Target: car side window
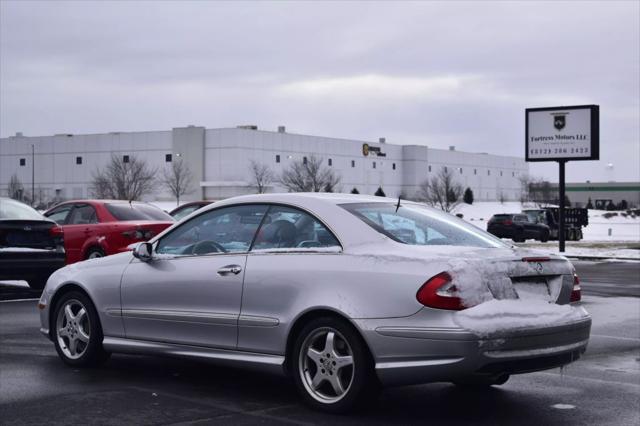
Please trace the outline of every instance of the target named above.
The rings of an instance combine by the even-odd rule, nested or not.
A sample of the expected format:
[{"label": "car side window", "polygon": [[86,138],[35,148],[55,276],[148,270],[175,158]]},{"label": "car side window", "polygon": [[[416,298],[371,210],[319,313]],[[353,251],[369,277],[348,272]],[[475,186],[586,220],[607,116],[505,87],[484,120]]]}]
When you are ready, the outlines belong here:
[{"label": "car side window", "polygon": [[334,247],[340,248],[340,244],[332,233],[318,220],[311,215],[301,210],[283,206],[272,206],[269,210],[255,240],[252,251],[279,249],[304,249]]},{"label": "car side window", "polygon": [[159,241],[155,251],[159,254],[180,255],[204,255],[214,253],[228,253],[247,252],[258,228],[268,208],[266,205],[241,205],[216,209],[199,215],[182,224],[165,236]]},{"label": "car side window", "polygon": [[96,212],[93,206],[86,204],[82,205],[76,205],[67,221],[67,224],[76,225],[89,224],[93,224],[98,222]]},{"label": "car side window", "polygon": [[56,208],[46,215],[50,219],[57,223],[57,224],[62,225],[66,224],[66,220],[71,210],[72,205],[65,205]]}]

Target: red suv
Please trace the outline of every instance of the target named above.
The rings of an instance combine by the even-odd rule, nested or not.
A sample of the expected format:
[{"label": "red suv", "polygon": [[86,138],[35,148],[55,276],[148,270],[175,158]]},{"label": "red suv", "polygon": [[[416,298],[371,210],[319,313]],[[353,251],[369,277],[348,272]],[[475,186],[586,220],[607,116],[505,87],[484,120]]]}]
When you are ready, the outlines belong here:
[{"label": "red suv", "polygon": [[174,223],[173,218],[162,210],[147,203],[112,200],[78,200],[61,203],[43,214],[60,225],[64,231],[64,242],[66,254],[66,263],[71,264],[82,260],[114,254],[128,250],[128,246],[133,243],[147,240],[156,235]]}]

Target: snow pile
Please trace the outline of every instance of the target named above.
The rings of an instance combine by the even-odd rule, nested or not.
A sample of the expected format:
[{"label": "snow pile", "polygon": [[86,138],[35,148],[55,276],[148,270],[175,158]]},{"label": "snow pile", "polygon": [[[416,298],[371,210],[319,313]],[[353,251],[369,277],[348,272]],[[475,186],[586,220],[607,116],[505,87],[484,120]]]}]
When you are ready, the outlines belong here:
[{"label": "snow pile", "polygon": [[526,328],[544,327],[568,323],[580,320],[587,317],[586,311],[582,308],[569,305],[559,305],[540,300],[491,300],[459,312],[454,315],[454,321],[460,326],[484,337],[502,331]]}]

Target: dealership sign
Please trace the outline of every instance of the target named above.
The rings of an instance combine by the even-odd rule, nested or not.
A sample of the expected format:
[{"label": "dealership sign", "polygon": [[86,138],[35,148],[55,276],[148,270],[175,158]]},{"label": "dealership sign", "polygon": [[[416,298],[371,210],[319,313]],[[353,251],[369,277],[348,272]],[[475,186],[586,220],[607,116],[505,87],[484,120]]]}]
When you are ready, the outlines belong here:
[{"label": "dealership sign", "polygon": [[595,105],[536,108],[526,109],[526,151],[525,155],[526,161],[599,160],[599,107]]},{"label": "dealership sign", "polygon": [[362,147],[362,152],[364,156],[375,155],[379,157],[386,157],[386,153],[381,152],[381,151],[380,147],[378,147],[372,146],[366,143],[364,143]]}]

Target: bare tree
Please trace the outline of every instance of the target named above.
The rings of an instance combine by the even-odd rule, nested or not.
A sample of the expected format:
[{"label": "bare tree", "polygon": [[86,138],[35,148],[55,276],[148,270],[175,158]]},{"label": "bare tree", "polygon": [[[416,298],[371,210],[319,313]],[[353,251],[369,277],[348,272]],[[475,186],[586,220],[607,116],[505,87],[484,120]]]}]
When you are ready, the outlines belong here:
[{"label": "bare tree", "polygon": [[156,175],[157,169],[149,167],[144,160],[137,159],[134,155],[129,157],[127,162],[124,157],[112,155],[110,163],[102,169],[100,169],[93,174],[92,187],[93,195],[98,198],[112,199],[137,200],[154,191],[156,184]]},{"label": "bare tree", "polygon": [[521,174],[518,178],[520,185],[520,202],[523,203],[532,201],[530,192],[532,180],[531,176],[527,174]]},{"label": "bare tree", "polygon": [[183,160],[184,159],[178,157],[173,160],[170,167],[163,170],[163,174],[162,183],[165,188],[169,190],[176,199],[177,206],[179,204],[181,196],[193,192],[192,186],[193,177],[191,172]]},{"label": "bare tree", "polygon": [[443,167],[439,172],[424,181],[420,186],[417,195],[418,200],[425,202],[430,205],[441,209],[446,212],[451,212],[461,201],[461,197],[463,193],[463,188],[455,179],[453,172]]},{"label": "bare tree", "polygon": [[322,158],[311,156],[301,161],[296,161],[283,171],[280,177],[279,182],[291,192],[333,192],[340,181],[340,178],[331,168],[324,166]]},{"label": "bare tree", "polygon": [[252,160],[250,163],[250,169],[252,176],[253,181],[251,186],[255,187],[259,194],[265,193],[268,186],[272,183],[274,179],[274,175],[270,168],[266,165]]},{"label": "bare tree", "polygon": [[10,179],[7,190],[9,198],[15,199],[21,201],[23,200],[24,194],[24,189],[23,185],[16,174],[13,174]]},{"label": "bare tree", "polygon": [[538,207],[542,207],[551,204],[555,201],[557,201],[558,197],[552,186],[550,182],[542,179],[532,179],[529,183],[529,190],[528,190],[530,201],[535,202]]},{"label": "bare tree", "polygon": [[498,201],[502,204],[504,204],[508,199],[507,195],[504,191],[500,190],[498,194]]}]

